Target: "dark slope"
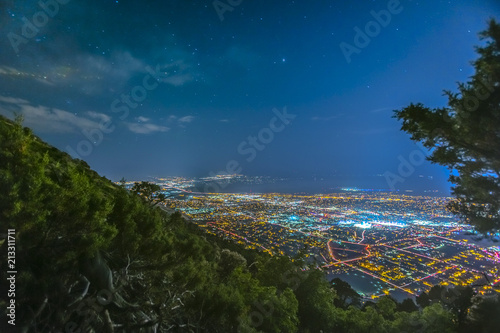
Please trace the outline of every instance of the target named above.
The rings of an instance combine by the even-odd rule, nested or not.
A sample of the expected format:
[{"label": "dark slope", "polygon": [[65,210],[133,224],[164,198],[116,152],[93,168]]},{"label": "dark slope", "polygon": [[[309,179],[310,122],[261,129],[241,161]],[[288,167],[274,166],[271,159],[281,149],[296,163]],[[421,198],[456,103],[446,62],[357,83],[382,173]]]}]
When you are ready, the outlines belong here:
[{"label": "dark slope", "polygon": [[[377,304],[360,309],[349,305],[345,300],[354,295],[352,289],[330,285],[321,271],[310,268],[304,270],[301,259],[291,260],[286,257],[272,257],[205,234],[195,225],[186,221],[178,214],[170,215],[91,170],[84,161],[76,160],[45,143],[20,124],[0,116],[0,256],[0,308],[2,312],[0,332],[200,332],[360,332],[449,332],[476,327],[486,333],[500,315],[492,316],[488,312],[499,313],[500,303],[499,299],[490,299],[469,311],[469,316],[462,315],[471,305],[464,300],[465,308],[436,299],[422,305],[419,310],[396,303],[389,298],[382,298]],[[9,294],[8,242],[5,238],[8,229],[15,229],[15,297]],[[10,325],[7,306],[15,299],[15,326]]]}]

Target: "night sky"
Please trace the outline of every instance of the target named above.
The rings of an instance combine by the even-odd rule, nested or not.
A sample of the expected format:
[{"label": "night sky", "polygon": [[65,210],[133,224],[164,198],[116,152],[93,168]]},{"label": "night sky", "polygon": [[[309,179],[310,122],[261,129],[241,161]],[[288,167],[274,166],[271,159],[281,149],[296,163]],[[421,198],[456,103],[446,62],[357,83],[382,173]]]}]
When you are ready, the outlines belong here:
[{"label": "night sky", "polygon": [[[420,156],[420,149],[399,129],[400,125],[392,116],[392,111],[417,101],[432,107],[446,106],[443,89],[455,90],[457,81],[466,81],[473,71],[470,61],[478,58],[473,47],[480,44],[477,33],[485,29],[488,18],[499,19],[500,5],[497,1],[274,1],[249,0],[197,1],[178,0],[174,1],[46,0],[45,10],[37,1],[8,0],[0,2],[0,114],[13,118],[13,111],[24,115],[26,125],[47,142],[85,161],[99,173],[111,179],[144,179],[150,176],[207,176],[211,173],[238,171],[243,174],[294,177],[363,177],[393,172],[396,176],[402,159]],[[432,177],[436,188],[446,186],[447,170],[426,161],[402,178]]]}]

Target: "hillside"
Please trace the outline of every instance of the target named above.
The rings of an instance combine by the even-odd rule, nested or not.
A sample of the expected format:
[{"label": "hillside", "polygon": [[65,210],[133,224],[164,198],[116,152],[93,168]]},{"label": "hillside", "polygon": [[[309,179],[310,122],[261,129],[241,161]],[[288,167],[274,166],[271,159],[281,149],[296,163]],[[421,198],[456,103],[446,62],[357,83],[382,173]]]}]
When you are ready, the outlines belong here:
[{"label": "hillside", "polygon": [[[456,302],[446,302],[442,293],[437,297],[429,294],[429,302],[419,302],[420,309],[412,301],[400,304],[387,297],[361,308],[358,295],[347,284],[327,282],[322,271],[307,267],[300,258],[274,257],[259,252],[246,250],[233,243],[206,235],[195,225],[185,221],[177,212],[170,215],[91,170],[84,161],[76,160],[42,141],[18,121],[14,122],[0,116],[0,207],[1,259],[0,306],[2,313],[1,331],[42,332],[317,332],[439,332],[454,332],[473,328],[477,331],[488,332],[497,324],[500,316],[488,315],[500,309],[500,300],[474,298],[467,288],[454,293]],[[15,268],[7,267],[9,253],[8,230],[15,236]],[[13,280],[15,296],[11,294]]]}]

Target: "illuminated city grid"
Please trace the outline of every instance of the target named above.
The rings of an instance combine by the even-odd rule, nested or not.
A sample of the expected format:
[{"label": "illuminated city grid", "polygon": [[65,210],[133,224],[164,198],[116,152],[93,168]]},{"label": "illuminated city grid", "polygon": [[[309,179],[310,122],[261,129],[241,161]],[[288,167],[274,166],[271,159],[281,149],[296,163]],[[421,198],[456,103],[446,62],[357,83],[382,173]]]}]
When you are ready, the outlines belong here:
[{"label": "illuminated city grid", "polygon": [[[342,193],[309,195],[272,194],[199,193],[195,191],[195,180],[182,178],[156,179],[166,193],[171,196],[165,208],[178,210],[209,233],[230,239],[249,248],[260,249],[272,255],[296,255],[300,250],[309,261],[326,270],[329,278],[339,277],[347,281],[365,298],[375,298],[389,293],[398,298],[415,296],[430,289],[434,285],[471,285],[481,294],[500,292],[500,248],[496,246],[478,246],[471,237],[466,236],[470,227],[460,224],[445,208],[449,198],[404,195],[392,193],[358,191],[351,189]],[[202,179],[210,181],[222,178]]]}]

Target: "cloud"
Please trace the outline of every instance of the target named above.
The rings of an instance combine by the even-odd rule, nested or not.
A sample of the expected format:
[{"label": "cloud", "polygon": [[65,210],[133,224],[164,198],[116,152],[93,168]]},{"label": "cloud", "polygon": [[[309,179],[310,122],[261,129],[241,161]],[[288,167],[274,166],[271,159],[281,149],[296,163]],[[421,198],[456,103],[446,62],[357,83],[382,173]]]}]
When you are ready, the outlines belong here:
[{"label": "cloud", "polygon": [[134,57],[128,52],[115,52],[108,58],[101,56],[89,55],[85,55],[78,57],[76,65],[79,71],[83,72],[88,78],[100,79],[105,77],[112,80],[127,80],[135,73],[144,71],[146,66],[142,61]]},{"label": "cloud", "polygon": [[193,121],[195,117],[193,116],[185,116],[183,117],[178,119],[178,122],[183,123],[189,123]]},{"label": "cloud", "polygon": [[86,112],[85,115],[91,118],[91,119],[63,110],[40,105],[35,106],[31,104],[27,100],[11,97],[0,96],[0,113],[8,117],[12,116],[13,112],[23,115],[24,119],[24,125],[36,130],[43,132],[56,133],[74,133],[85,129],[98,128],[100,121],[111,119],[107,115],[91,111]]},{"label": "cloud", "polygon": [[190,115],[179,117],[178,117],[174,115],[170,115],[167,119],[167,122],[173,126],[177,126],[181,128],[185,128],[185,125],[194,121],[195,117]]},{"label": "cloud", "polygon": [[92,111],[88,111],[87,114],[88,115],[92,118],[97,119],[104,122],[108,122],[111,121],[111,117],[105,114],[99,113]]},{"label": "cloud", "polygon": [[19,98],[10,97],[2,96],[0,94],[0,102],[6,103],[9,104],[29,104],[29,102],[27,100]]},{"label": "cloud", "polygon": [[141,60],[132,56],[128,51],[122,52],[113,52],[110,56],[106,56],[87,54],[80,54],[70,59],[59,59],[55,61],[42,60],[37,67],[31,67],[31,69],[19,70],[13,67],[7,66],[0,66],[0,75],[14,77],[18,79],[28,79],[36,81],[46,85],[57,86],[73,86],[88,94],[92,94],[100,92],[112,83],[113,87],[123,85],[132,77],[138,73],[142,72],[146,73],[146,64]]},{"label": "cloud", "polygon": [[179,60],[173,62],[165,63],[161,65],[159,64],[156,65],[156,70],[161,73],[164,73],[160,77],[160,81],[174,86],[181,86],[193,80],[194,79],[195,71],[192,67],[183,60]]},{"label": "cloud", "polygon": [[157,132],[166,132],[170,130],[168,127],[152,123],[150,118],[142,117],[144,116],[140,116],[135,118],[136,122],[125,122],[125,124],[130,131],[137,134],[149,134]]},{"label": "cloud", "polygon": [[49,64],[45,64],[44,73],[47,73],[45,83],[52,83],[58,85],[70,85],[89,95],[94,95],[113,90],[121,90],[133,76],[146,71],[147,64],[141,60],[133,56],[128,52],[114,52],[109,56],[105,56],[86,54],[77,55],[74,60],[68,61],[71,65]]},{"label": "cloud", "polygon": [[386,111],[390,110],[390,111],[404,107],[405,106],[400,106],[396,107],[386,107],[375,109],[369,111],[367,112],[373,113],[377,113]]},{"label": "cloud", "polygon": [[0,66],[0,75],[9,77],[12,79],[25,79],[34,80],[43,84],[52,86],[55,84],[50,81],[48,77],[44,74],[39,73],[20,70],[13,67],[7,66]]},{"label": "cloud", "polygon": [[150,134],[156,132],[166,132],[170,129],[167,127],[158,125],[150,123],[125,123],[130,131],[135,133],[138,134]]},{"label": "cloud", "polygon": [[0,75],[23,75],[21,74],[27,75],[27,73],[23,73],[23,72],[16,69],[12,67],[8,66],[0,66]]},{"label": "cloud", "polygon": [[181,75],[168,76],[166,77],[161,79],[162,82],[172,85],[177,86],[181,86],[190,81],[192,81],[193,78],[192,78],[191,74],[183,74]]},{"label": "cloud", "polygon": [[134,78],[141,77],[150,74],[151,70],[157,73],[158,81],[168,86],[180,87],[194,80],[197,75],[197,69],[184,60],[158,59],[152,63],[136,57],[127,51],[113,51],[106,55],[98,55],[86,53],[77,54],[70,58],[62,56],[56,59],[40,57],[37,60],[37,66],[23,66],[23,71],[11,66],[0,65],[0,77],[5,76],[17,81],[17,85],[24,86],[26,81],[31,81],[50,86],[61,88],[68,88],[92,96],[118,92],[129,89],[130,81]]}]

